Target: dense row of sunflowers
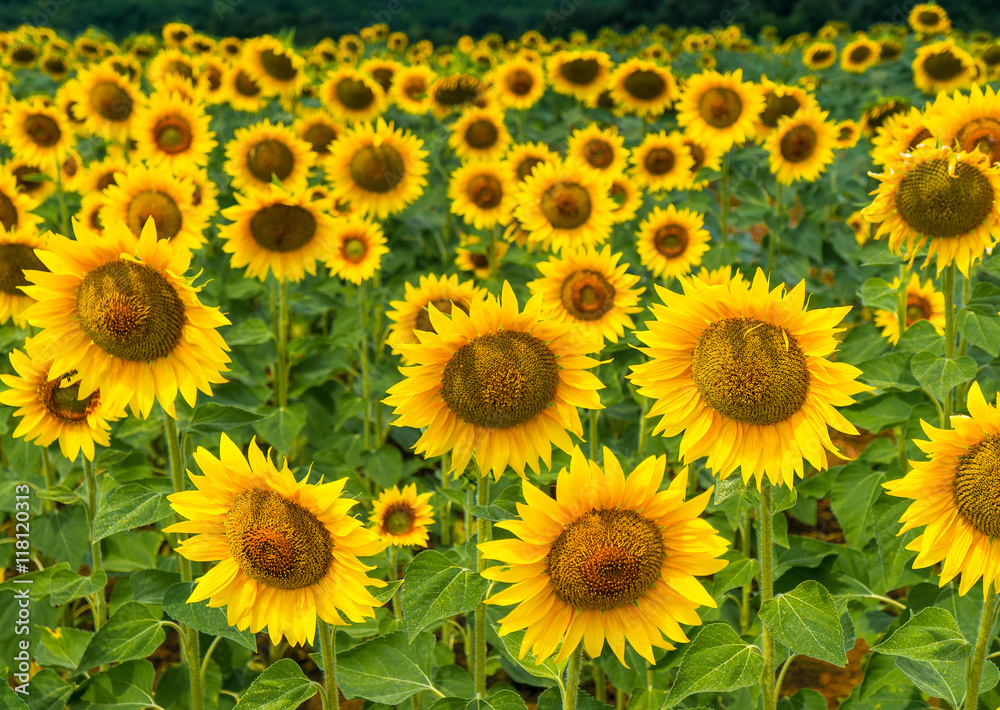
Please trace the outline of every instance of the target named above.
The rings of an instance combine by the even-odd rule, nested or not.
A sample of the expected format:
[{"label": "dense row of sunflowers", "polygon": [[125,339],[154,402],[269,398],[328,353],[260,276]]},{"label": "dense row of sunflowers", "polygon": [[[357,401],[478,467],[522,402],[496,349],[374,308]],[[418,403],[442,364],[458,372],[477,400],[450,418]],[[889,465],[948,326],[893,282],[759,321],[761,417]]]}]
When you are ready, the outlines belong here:
[{"label": "dense row of sunflowers", "polygon": [[[386,704],[479,696],[525,705],[496,675],[498,659],[514,682],[550,677],[572,710],[583,678],[600,701],[695,705],[743,688],[745,706],[775,708],[796,655],[845,664],[856,632],[881,641],[854,702],[940,697],[970,709],[998,680],[990,653],[999,579],[1000,412],[987,402],[1000,330],[987,254],[1000,235],[1000,99],[987,84],[1000,75],[1000,45],[988,36],[955,34],[942,7],[916,5],[907,28],[889,25],[854,34],[833,22],[814,36],[746,38],[736,26],[692,33],[663,27],[569,39],[462,37],[454,48],[437,48],[381,26],[305,48],[278,37],[215,40],[179,23],[117,45],[91,32],[70,42],[41,27],[0,33],[0,225],[0,317],[6,325],[8,437],[42,446],[31,511],[54,520],[79,500],[86,513],[89,555],[55,631],[76,649],[38,657],[29,674],[60,701],[96,699],[103,680],[153,649],[100,656],[134,629],[131,602],[163,603],[146,622],[176,628],[190,694],[170,707],[213,708],[242,695],[259,703],[302,679],[289,708],[318,691],[327,709],[337,706],[336,646],[341,645],[344,694]],[[782,511],[796,504],[796,486],[815,486],[852,455],[876,470],[864,506],[882,491],[909,501],[874,545],[884,557],[916,552],[911,569],[835,596],[809,575],[776,597],[773,542],[789,546]],[[435,679],[401,696],[349,680],[371,653],[411,653],[396,628],[437,641],[463,681]],[[145,526],[172,543],[155,554],[161,593],[143,598],[123,570],[104,566],[101,524],[117,533]],[[164,460],[173,486],[117,528],[99,517],[134,480],[115,471],[145,419],[164,443],[136,447],[151,487]],[[957,599],[981,582],[983,601],[966,642],[966,617],[927,617],[906,586],[960,577]],[[212,652],[239,644],[218,628],[268,633],[271,649],[221,681]],[[278,661],[288,647],[318,641],[327,682],[313,685]],[[427,589],[434,564],[441,579],[470,591],[438,616],[405,602]],[[862,421],[893,428],[896,447],[882,460],[856,451]],[[878,71],[899,95],[862,101],[840,96]],[[304,439],[304,412],[338,431],[325,449]],[[35,556],[36,602],[49,596],[55,560]],[[166,587],[178,581],[196,614],[168,609]],[[304,405],[306,391],[335,385],[360,406],[326,394]],[[371,473],[391,449],[399,462],[390,481]],[[649,679],[630,686],[630,664],[649,664]],[[288,456],[280,469],[250,434]],[[919,404],[926,441],[908,435]],[[847,606],[878,617],[862,630]],[[254,331],[269,303],[273,334]],[[242,670],[269,661],[252,686]],[[826,257],[845,265],[845,276],[823,268]],[[911,639],[936,633],[934,651]],[[359,629],[335,643],[334,626]],[[846,467],[837,482],[869,475]],[[336,481],[305,471],[313,461]],[[488,619],[487,605],[514,608]],[[348,355],[335,367],[334,342]]]}]

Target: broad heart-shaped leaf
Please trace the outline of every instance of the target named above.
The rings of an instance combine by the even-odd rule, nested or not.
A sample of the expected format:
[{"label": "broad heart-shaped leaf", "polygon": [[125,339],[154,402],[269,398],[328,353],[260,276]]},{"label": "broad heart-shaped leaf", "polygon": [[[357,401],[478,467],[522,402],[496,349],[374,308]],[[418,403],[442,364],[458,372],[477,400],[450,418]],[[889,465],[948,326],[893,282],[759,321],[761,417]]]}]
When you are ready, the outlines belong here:
[{"label": "broad heart-shaped leaf", "polygon": [[920,384],[910,371],[910,362],[913,357],[911,353],[896,352],[874,358],[861,363],[858,367],[862,370],[862,381],[882,390],[891,389],[910,391],[920,388]]},{"label": "broad heart-shaped leaf", "polygon": [[490,694],[484,699],[469,700],[465,698],[449,697],[438,699],[431,704],[428,710],[526,710],[525,701],[516,692],[509,690],[500,690]]},{"label": "broad heart-shaped leaf", "polygon": [[882,476],[867,465],[855,462],[845,467],[837,474],[830,497],[831,508],[843,530],[848,546],[857,549],[862,549],[869,540],[865,533],[873,519],[873,504],[881,491]]},{"label": "broad heart-shaped leaf", "polygon": [[[944,699],[953,707],[960,707],[966,691],[966,671],[967,663],[963,661],[919,661],[898,656],[895,661],[898,668],[922,691],[932,696]],[[991,661],[985,661],[980,684],[980,694],[992,689],[1000,678],[1000,673]]]},{"label": "broad heart-shaped leaf", "polygon": [[264,416],[249,410],[233,406],[223,405],[213,402],[207,402],[196,407],[192,414],[190,422],[186,429],[186,433],[199,434],[215,434],[228,431],[260,421]]},{"label": "broad heart-shaped leaf", "polygon": [[863,305],[868,307],[882,310],[895,311],[897,300],[897,289],[892,288],[888,282],[880,278],[872,278],[865,281],[860,290]]},{"label": "broad heart-shaped leaf", "polygon": [[556,681],[560,680],[567,664],[569,659],[556,663],[555,656],[551,656],[539,664],[533,653],[526,651],[523,658],[519,658],[521,651],[521,643],[525,634],[523,630],[500,636],[504,649],[511,660],[530,674],[538,678],[544,678]]},{"label": "broad heart-shaped leaf", "polygon": [[728,624],[718,623],[705,626],[691,642],[685,652],[673,684],[663,707],[671,707],[689,695],[702,692],[728,692],[758,684],[765,662],[759,651],[746,644]]},{"label": "broad heart-shaped leaf", "polygon": [[93,632],[65,627],[59,627],[53,630],[42,626],[39,630],[39,644],[35,650],[37,664],[49,667],[55,667],[72,670],[77,668],[84,652],[93,636]]},{"label": "broad heart-shaped leaf", "polygon": [[154,673],[153,664],[144,660],[134,660],[114,666],[90,679],[82,698],[82,703],[74,703],[72,707],[76,710],[144,710],[155,706],[152,689]]},{"label": "broad heart-shaped leaf", "polygon": [[[7,682],[0,684],[0,705],[7,710],[31,710],[23,698],[30,697],[29,694],[35,692],[31,684],[24,684],[24,695],[20,694],[12,688]],[[5,678],[10,674],[5,672],[4,676]],[[21,684],[15,681],[19,686]],[[69,688],[70,692],[73,689]]]},{"label": "broad heart-shaped leaf", "polygon": [[[562,710],[563,706],[563,699],[560,691],[558,687],[549,687],[537,698],[536,710]],[[579,710],[610,710],[611,706],[598,701],[582,689],[578,691],[576,709]]]},{"label": "broad heart-shaped leaf", "polygon": [[778,596],[764,603],[760,611],[760,616],[776,640],[794,652],[842,666],[847,663],[842,626],[833,599],[824,586],[813,580],[808,580],[789,592]]},{"label": "broad heart-shaped leaf", "polygon": [[994,357],[1000,356],[1000,318],[996,315],[987,315],[964,309],[958,314],[957,323],[958,329],[962,336],[970,343],[984,350]]},{"label": "broad heart-shaped leaf", "polygon": [[165,639],[165,633],[160,622],[144,604],[130,602],[120,607],[101,630],[97,632],[89,644],[77,669],[78,674],[84,672],[91,668],[114,661],[120,662],[148,657]]},{"label": "broad heart-shaped leaf", "polygon": [[307,678],[294,660],[286,658],[273,663],[258,676],[240,699],[235,708],[239,710],[293,710],[318,692],[318,687]]},{"label": "broad heart-shaped leaf", "polygon": [[401,609],[407,632],[408,641],[412,641],[418,633],[437,621],[475,609],[486,592],[488,581],[472,571],[457,565],[441,553],[429,549],[418,554],[408,566],[401,594]]},{"label": "broad heart-shaped leaf", "polygon": [[169,485],[159,491],[154,482],[161,479],[149,479],[140,483],[129,483],[116,488],[101,505],[94,523],[94,540],[100,540],[117,533],[123,532],[154,523],[171,515],[172,510],[165,494],[171,492]]},{"label": "broad heart-shaped leaf", "polygon": [[[28,690],[30,694],[24,698],[31,710],[64,710],[67,701],[74,691],[74,685],[66,681],[57,673],[51,669],[45,667],[30,679]],[[0,707],[8,707],[0,703]]]},{"label": "broad heart-shaped leaf", "polygon": [[910,363],[911,372],[923,389],[932,394],[938,401],[942,401],[955,386],[971,380],[976,376],[977,364],[971,357],[965,356],[954,358],[941,357],[928,352],[922,352],[914,355]]},{"label": "broad heart-shaped leaf", "polygon": [[307,414],[305,406],[299,402],[284,408],[280,408],[267,418],[254,423],[254,429],[258,435],[282,454],[288,454],[295,439],[305,426]]},{"label": "broad heart-shaped leaf", "polygon": [[944,608],[928,607],[913,616],[887,639],[874,647],[872,650],[883,654],[899,656],[920,661],[963,661],[971,654],[971,646],[960,630],[952,614]]},{"label": "broad heart-shaped leaf", "polygon": [[247,631],[240,631],[228,624],[226,612],[221,608],[209,608],[206,602],[186,603],[194,587],[194,582],[182,582],[172,585],[165,593],[163,599],[163,610],[173,619],[210,636],[222,636],[256,653],[257,647],[255,635]]},{"label": "broad heart-shaped leaf", "polygon": [[432,684],[430,668],[431,656],[435,642],[434,637],[426,633],[419,634],[412,644],[408,643],[404,633],[399,632],[376,638],[339,655],[337,663],[337,680],[344,697],[348,699],[359,697],[375,702],[390,705],[399,704],[416,693],[427,690],[436,690]]}]

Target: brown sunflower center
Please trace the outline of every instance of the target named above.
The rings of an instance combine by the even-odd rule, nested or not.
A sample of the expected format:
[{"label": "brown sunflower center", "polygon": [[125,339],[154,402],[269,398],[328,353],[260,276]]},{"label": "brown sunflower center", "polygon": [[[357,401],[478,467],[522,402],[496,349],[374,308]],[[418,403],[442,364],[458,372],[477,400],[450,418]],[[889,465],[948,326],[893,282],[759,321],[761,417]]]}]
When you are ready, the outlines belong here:
[{"label": "brown sunflower center", "polygon": [[660,577],[665,554],[662,532],[653,521],[627,509],[591,510],[567,525],[553,544],[547,558],[547,569],[555,595],[565,604],[588,610],[607,610],[632,604],[646,593]]},{"label": "brown sunflower center", "polygon": [[335,91],[338,102],[347,108],[352,110],[359,111],[368,107],[375,101],[375,96],[370,87],[362,80],[350,77],[346,77],[338,82],[336,86]]},{"label": "brown sunflower center", "polygon": [[303,135],[303,139],[311,144],[313,152],[320,154],[329,154],[329,144],[337,139],[337,131],[331,126],[324,123],[315,123],[306,130]]},{"label": "brown sunflower center", "polygon": [[37,258],[32,247],[25,244],[0,244],[0,292],[23,296],[18,287],[29,285],[30,282],[26,279],[23,272],[29,270],[48,271],[47,267]]},{"label": "brown sunflower center", "polygon": [[458,308],[467,314],[469,313],[469,306],[464,302],[454,302],[448,299],[434,299],[417,313],[413,329],[430,332],[436,332],[431,321],[429,313],[429,305],[433,304],[437,310],[446,315],[451,315],[454,306]]},{"label": "brown sunflower center", "polygon": [[262,182],[268,183],[272,182],[272,176],[276,176],[280,182],[284,180],[293,172],[295,165],[295,157],[290,148],[283,141],[274,139],[263,139],[249,148],[246,155],[246,166],[253,176]]},{"label": "brown sunflower center", "polygon": [[601,319],[614,305],[615,289],[602,274],[589,270],[580,270],[571,274],[564,280],[561,290],[561,302],[564,308],[573,316],[579,320],[590,321]]},{"label": "brown sunflower center", "polygon": [[0,223],[6,231],[11,231],[18,223],[18,213],[17,209],[10,198],[2,192],[0,192]]},{"label": "brown sunflower center", "polygon": [[727,87],[712,87],[703,94],[699,102],[699,114],[706,123],[715,128],[728,128],[739,120],[743,111],[743,101],[737,92]]},{"label": "brown sunflower center", "polygon": [[909,226],[918,232],[933,238],[959,237],[972,231],[982,224],[992,210],[995,200],[995,194],[988,178],[978,167],[965,163],[956,163],[953,174],[949,174],[949,161],[945,159],[933,159],[917,165],[901,179],[896,196],[896,205],[898,213]]},{"label": "brown sunflower center", "polygon": [[120,359],[137,362],[149,361],[168,356],[180,340],[185,322],[185,307],[176,290],[161,274],[148,265],[123,260],[103,264],[87,274],[78,287],[76,302],[80,327],[104,351]]},{"label": "brown sunflower center", "polygon": [[479,119],[470,123],[465,132],[465,140],[468,145],[479,150],[485,150],[494,146],[497,142],[499,138],[499,131],[496,125],[492,120],[486,119]]},{"label": "brown sunflower center", "polygon": [[669,224],[659,227],[654,235],[653,244],[657,252],[669,259],[673,259],[678,257],[685,253],[689,243],[689,235],[687,230],[683,226],[675,224]]},{"label": "brown sunflower center", "polygon": [[239,94],[245,97],[256,97],[261,93],[261,89],[258,83],[242,69],[238,71],[234,83],[234,87]]},{"label": "brown sunflower center", "polygon": [[254,214],[250,221],[250,233],[255,242],[265,249],[275,252],[293,252],[308,244],[315,237],[317,226],[316,219],[310,211],[298,205],[288,205],[279,203],[263,207]]},{"label": "brown sunflower center", "polygon": [[416,517],[413,510],[409,504],[402,502],[397,504],[389,506],[386,510],[384,514],[382,525],[383,530],[388,534],[398,536],[405,535],[413,531]]},{"label": "brown sunflower center", "polygon": [[517,96],[524,96],[530,93],[536,83],[534,77],[529,71],[522,69],[515,69],[506,75],[506,85],[509,91]]},{"label": "brown sunflower center", "polygon": [[530,156],[523,159],[517,166],[516,173],[519,181],[523,181],[527,177],[531,175],[534,168],[539,165],[543,164],[545,162],[543,159],[536,157]]},{"label": "brown sunflower center", "polygon": [[468,182],[467,194],[471,202],[481,209],[490,209],[495,207],[500,204],[503,196],[501,183],[493,175],[477,175]]},{"label": "brown sunflower center", "polygon": [[469,75],[458,75],[443,80],[436,85],[433,97],[435,102],[444,107],[453,107],[478,101],[481,87],[479,80]]},{"label": "brown sunflower center", "polygon": [[775,128],[778,122],[782,117],[794,115],[801,106],[799,101],[794,95],[786,95],[778,96],[772,92],[767,95],[764,109],[760,115],[760,119],[763,124],[771,128]]},{"label": "brown sunflower center", "polygon": [[427,82],[421,77],[408,77],[402,85],[402,91],[407,97],[413,100],[417,100],[423,98],[427,90]]},{"label": "brown sunflower center", "polygon": [[75,423],[85,421],[90,413],[98,406],[100,400],[99,389],[81,400],[79,396],[80,383],[76,382],[67,386],[61,386],[63,381],[71,378],[77,371],[72,371],[58,378],[47,381],[39,386],[39,400],[51,415],[62,422]]},{"label": "brown sunflower center", "polygon": [[936,26],[940,19],[938,14],[932,11],[924,10],[918,14],[917,19],[919,25],[925,28],[932,28]]},{"label": "brown sunflower center", "polygon": [[646,155],[643,164],[649,174],[659,176],[666,175],[672,171],[676,162],[676,157],[673,151],[665,147],[651,149]]},{"label": "brown sunflower center", "polygon": [[28,195],[33,195],[42,189],[46,181],[47,177],[41,169],[34,165],[23,165],[16,168],[12,171],[16,179],[16,184],[18,189]]},{"label": "brown sunflower center", "polygon": [[57,122],[49,116],[44,114],[33,114],[26,117],[23,122],[23,128],[26,134],[32,142],[41,147],[50,147],[56,144],[60,140],[62,133]]},{"label": "brown sunflower center", "polygon": [[28,47],[19,47],[10,54],[12,61],[18,64],[29,64],[34,62],[38,55],[34,48]]},{"label": "brown sunflower center", "polygon": [[821,64],[832,59],[833,53],[831,50],[823,48],[812,52],[811,57],[811,61],[816,64]]},{"label": "brown sunflower center", "polygon": [[543,194],[540,201],[541,210],[550,223],[555,227],[561,229],[574,229],[586,223],[591,214],[591,201],[589,193],[584,187],[578,184],[569,182],[560,182],[548,188]]},{"label": "brown sunflower center", "polygon": [[963,151],[969,152],[977,150],[989,156],[990,165],[1000,160],[1000,121],[990,117],[979,117],[968,122],[961,127],[956,134],[955,139]]},{"label": "brown sunflower center", "polygon": [[684,142],[693,160],[693,165],[691,169],[692,174],[697,174],[697,173],[705,162],[706,155],[704,149],[696,143],[687,141]]},{"label": "brown sunflower center", "polygon": [[921,297],[911,297],[907,300],[905,316],[907,327],[920,320],[926,320],[930,319],[932,312],[931,304],[925,299]]},{"label": "brown sunflower center", "polygon": [[796,338],[781,327],[749,317],[725,319],[712,324],[702,332],[692,355],[692,375],[696,385],[710,406],[730,419],[749,424],[772,424],[785,420],[797,412],[806,400],[810,379],[806,358]]},{"label": "brown sunflower center", "polygon": [[933,79],[940,82],[949,81],[957,77],[965,70],[965,66],[959,57],[958,57],[949,50],[948,49],[930,54],[924,59],[923,66],[924,72]]},{"label": "brown sunflower center", "polygon": [[299,589],[316,583],[325,577],[332,565],[334,543],[328,530],[312,512],[274,492],[255,488],[235,496],[225,523],[226,538],[233,558],[247,576],[269,587],[288,590]]},{"label": "brown sunflower center", "polygon": [[632,71],[624,80],[623,87],[632,97],[647,101],[660,97],[667,90],[667,83],[659,72],[647,69]]},{"label": "brown sunflower center", "polygon": [[563,78],[573,84],[584,86],[588,85],[594,81],[600,72],[600,63],[595,59],[577,58],[564,63],[561,67],[560,72]]},{"label": "brown sunflower center", "polygon": [[133,108],[133,99],[129,93],[113,82],[109,81],[103,81],[95,84],[90,92],[89,98],[93,110],[106,120],[114,122],[124,122],[131,116]]},{"label": "brown sunflower center", "polygon": [[386,193],[394,189],[403,179],[405,175],[405,168],[403,158],[394,147],[384,144],[378,145],[368,145],[361,148],[356,152],[351,161],[350,170],[353,181],[360,187],[369,192]]},{"label": "brown sunflower center", "polygon": [[850,50],[848,57],[851,64],[859,65],[868,61],[872,56],[872,49],[867,45],[860,45]]},{"label": "brown sunflower center", "polygon": [[155,145],[159,151],[172,155],[184,152],[191,146],[193,138],[191,127],[183,117],[175,115],[168,115],[160,118],[156,123],[153,130]]},{"label": "brown sunflower center", "polygon": [[344,239],[341,245],[341,254],[344,259],[354,264],[358,264],[362,262],[368,254],[369,248],[367,241],[357,236],[352,236]]},{"label": "brown sunflower center", "polygon": [[152,218],[156,227],[157,236],[158,240],[169,240],[175,237],[181,230],[183,226],[183,215],[179,207],[172,197],[164,193],[153,190],[148,190],[137,193],[128,204],[126,216],[126,223],[134,235],[139,236],[148,219]]},{"label": "brown sunflower center", "polygon": [[293,80],[297,75],[297,71],[294,67],[291,58],[285,54],[275,53],[272,49],[267,49],[260,53],[260,57],[261,65],[269,76],[280,81],[285,82]]},{"label": "brown sunflower center", "polygon": [[549,406],[555,394],[559,379],[556,357],[544,342],[524,332],[502,331],[480,336],[458,349],[446,365],[442,379],[441,395],[448,407],[463,421],[478,426],[496,429],[515,427],[531,420]]},{"label": "brown sunflower center", "polygon": [[959,456],[954,478],[955,498],[958,511],[972,527],[978,531],[991,537],[1000,536],[1000,436],[992,435],[971,446],[966,454]]},{"label": "brown sunflower center", "polygon": [[807,160],[815,154],[818,137],[815,130],[812,126],[803,124],[794,127],[787,131],[780,141],[779,148],[782,156],[787,162],[797,163]]},{"label": "brown sunflower center", "polygon": [[602,169],[610,166],[614,158],[614,149],[605,139],[595,138],[590,140],[585,145],[583,151],[584,157],[588,164],[596,168]]},{"label": "brown sunflower center", "polygon": [[993,67],[1000,64],[1000,45],[992,45],[982,55],[983,62],[989,67]]}]

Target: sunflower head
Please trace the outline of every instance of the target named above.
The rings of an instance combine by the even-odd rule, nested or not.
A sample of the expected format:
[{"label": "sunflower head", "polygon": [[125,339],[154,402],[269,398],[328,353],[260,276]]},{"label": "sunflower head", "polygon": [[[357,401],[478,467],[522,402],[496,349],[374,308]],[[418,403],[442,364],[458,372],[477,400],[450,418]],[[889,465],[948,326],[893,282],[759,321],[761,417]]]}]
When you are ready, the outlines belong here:
[{"label": "sunflower head", "polygon": [[400,490],[398,486],[384,490],[373,504],[373,509],[369,519],[373,529],[386,544],[398,546],[426,546],[429,536],[429,526],[434,523],[433,510],[429,502],[433,492],[417,494],[416,484],[411,483]]}]

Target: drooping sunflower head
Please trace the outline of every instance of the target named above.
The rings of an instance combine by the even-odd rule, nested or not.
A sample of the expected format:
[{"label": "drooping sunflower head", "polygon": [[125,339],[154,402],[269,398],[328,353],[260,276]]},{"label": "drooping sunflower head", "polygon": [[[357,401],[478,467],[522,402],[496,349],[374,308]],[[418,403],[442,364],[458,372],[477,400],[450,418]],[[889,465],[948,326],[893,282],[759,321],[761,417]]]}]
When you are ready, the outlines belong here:
[{"label": "drooping sunflower head", "polygon": [[369,517],[372,528],[382,541],[389,545],[400,546],[426,546],[429,536],[429,527],[434,521],[433,510],[429,502],[433,492],[417,494],[416,484],[411,483],[400,490],[397,485],[383,491],[373,503],[373,509]]},{"label": "drooping sunflower head", "polygon": [[742,81],[742,69],[724,75],[711,70],[689,77],[678,104],[678,123],[695,138],[717,142],[723,151],[735,144],[741,144],[753,135],[753,125],[764,106],[764,100],[758,88],[751,83]]}]

